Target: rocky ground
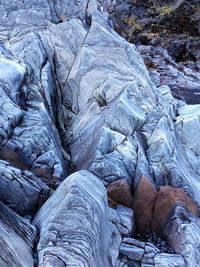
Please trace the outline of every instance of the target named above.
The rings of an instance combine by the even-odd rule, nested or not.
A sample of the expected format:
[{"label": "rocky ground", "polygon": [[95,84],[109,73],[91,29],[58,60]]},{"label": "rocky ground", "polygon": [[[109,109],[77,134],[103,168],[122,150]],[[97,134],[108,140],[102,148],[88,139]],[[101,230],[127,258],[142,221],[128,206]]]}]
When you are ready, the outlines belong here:
[{"label": "rocky ground", "polygon": [[0,4],[0,158],[0,224],[1,233],[0,244],[1,251],[0,267],[63,267],[67,266],[92,267],[198,267],[200,260],[200,220],[199,216],[200,198],[200,135],[199,16],[199,1],[133,1],[57,0],[53,1],[43,0],[2,0]]},{"label": "rocky ground", "polygon": [[137,45],[147,67],[156,84],[160,85],[167,84],[170,88],[174,97],[185,101],[190,104],[196,104],[200,103],[200,97],[199,93],[200,87],[200,36],[200,4],[199,0],[191,0],[187,1],[181,0],[166,0],[162,1],[158,0],[109,0],[111,1],[98,0],[104,11],[109,14],[109,19],[114,29],[128,41]]}]

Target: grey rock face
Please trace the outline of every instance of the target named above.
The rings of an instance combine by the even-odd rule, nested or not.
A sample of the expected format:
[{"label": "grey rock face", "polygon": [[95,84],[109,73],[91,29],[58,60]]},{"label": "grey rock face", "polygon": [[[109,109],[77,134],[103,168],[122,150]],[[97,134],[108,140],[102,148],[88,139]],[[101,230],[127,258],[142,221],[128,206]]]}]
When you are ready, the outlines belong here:
[{"label": "grey rock face", "polygon": [[36,235],[36,231],[34,226],[30,225],[27,221],[23,219],[5,206],[0,202],[0,223],[1,235],[0,244],[1,250],[0,265],[3,267],[17,267],[15,266],[24,267],[34,267],[34,262],[32,248],[33,248]]},{"label": "grey rock face", "polygon": [[154,266],[157,267],[161,266],[166,267],[181,267],[185,266],[185,263],[184,258],[179,255],[173,254],[169,254],[159,253],[161,254],[157,254],[154,259]]},{"label": "grey rock face", "polygon": [[[146,119],[146,115],[153,107],[155,98],[155,94],[151,88],[151,82],[138,54],[133,46],[127,43],[113,32],[97,14],[93,18],[91,27],[78,54],[74,63],[73,68],[68,78],[68,86],[65,90],[68,92],[68,103],[77,103],[69,108],[78,114],[69,122],[69,130],[67,134],[72,161],[77,169],[88,169],[107,183],[120,178],[126,178],[131,184],[131,177],[135,174],[137,151],[137,143],[132,136],[138,128],[139,129]],[[143,105],[138,106],[136,98],[145,99]],[[87,62],[84,68],[80,68],[80,62]],[[80,154],[80,147],[84,149]],[[141,76],[141,71],[143,74],[143,79]]]},{"label": "grey rock face", "polygon": [[144,249],[137,247],[132,246],[125,244],[122,243],[122,244],[120,248],[120,253],[121,253],[129,258],[129,259],[141,262],[144,254]]},{"label": "grey rock face", "polygon": [[169,223],[166,227],[163,234],[167,235],[168,242],[169,242],[176,252],[176,253],[181,255],[185,258],[186,266],[192,267],[193,266],[198,266],[200,258],[199,248],[200,242],[199,234],[200,228],[200,222],[199,218],[195,218],[189,214],[187,210],[182,207],[177,206],[173,214]]},{"label": "grey rock face", "polygon": [[177,266],[178,267],[182,267],[186,266],[185,263],[184,259],[182,256],[174,254],[160,253],[160,252],[155,246],[150,243],[146,242],[147,243],[130,238],[125,238],[122,243],[120,247],[120,252],[125,258],[122,257],[121,262],[126,262],[128,266],[135,266],[150,267],[152,266],[157,267],[161,266],[165,267],[169,266],[173,267]]},{"label": "grey rock face", "polygon": [[[36,214],[33,223],[37,227],[39,240],[36,240],[38,266],[69,266],[115,267],[130,266],[185,266],[198,267],[200,230],[199,219],[187,214],[187,221],[178,215],[169,217],[167,223],[172,225],[168,241],[178,254],[161,253],[154,245],[131,238],[134,231],[134,212],[129,208],[117,205],[116,209],[108,208],[105,186],[119,179],[125,180],[133,195],[143,174],[158,189],[163,185],[182,188],[200,206],[199,158],[200,136],[199,132],[200,105],[188,106],[183,102],[174,99],[168,86],[160,82],[161,73],[150,70],[151,78],[140,54],[135,46],[127,42],[111,29],[103,13],[96,10],[96,1],[61,1],[1,1],[0,7],[1,21],[0,36],[1,40],[0,54],[0,187],[1,200],[9,207],[22,216],[34,214],[47,198],[50,197]],[[2,266],[33,266],[33,244],[35,229],[12,211],[2,206],[2,222],[3,239],[7,246],[4,253]],[[186,73],[180,81],[181,70],[176,80],[177,84],[184,83],[189,76],[190,85],[195,87],[198,78]],[[48,186],[55,188],[61,184],[52,196]],[[18,243],[24,249],[17,255],[18,247]],[[14,257],[7,263],[6,254]],[[11,240],[8,240],[8,231],[12,231]],[[180,230],[180,235],[176,235],[176,229]],[[162,52],[158,60],[164,58]],[[67,177],[73,170],[77,172]],[[176,65],[171,71],[176,72]],[[166,83],[171,84],[174,78]],[[22,235],[22,228],[26,229]]]},{"label": "grey rock face", "polygon": [[23,64],[16,62],[15,58],[7,55],[4,49],[1,58],[1,64],[0,66],[3,71],[1,73],[2,76],[1,81],[1,98],[0,98],[2,110],[1,123],[1,139],[0,144],[1,154],[1,158],[7,161],[12,165],[24,170],[30,170],[37,175],[41,177],[45,180],[50,180],[54,181],[62,178],[62,175],[66,174],[64,165],[64,161],[61,155],[61,150],[62,150],[57,131],[51,121],[50,116],[44,106],[44,105],[40,99],[40,94],[36,88],[36,84],[30,83],[27,87],[25,81],[23,85],[21,80],[24,80],[25,68]]},{"label": "grey rock face", "polygon": [[1,183],[0,192],[0,200],[14,211],[23,216],[25,215],[29,215],[33,214],[36,210],[40,208],[40,207],[50,195],[51,191],[40,179],[35,176],[30,172],[25,170],[25,171],[20,170],[9,165],[8,162],[0,161],[0,185]]},{"label": "grey rock face", "polygon": [[116,211],[119,215],[120,219],[121,231],[120,231],[122,235],[128,237],[133,235],[135,230],[134,219],[134,214],[132,209],[125,207],[122,205],[117,205]]},{"label": "grey rock face", "polygon": [[34,1],[22,0],[15,0],[11,2],[7,0],[2,0],[0,7],[1,17],[0,21],[1,25],[0,32],[0,41],[5,42],[8,40],[18,36],[27,34],[28,32],[37,31],[40,29],[46,29],[50,23],[57,24],[63,21],[68,20],[75,17],[84,18],[86,12],[92,12],[96,7],[96,2],[93,0],[74,1],[66,0],[57,0],[53,2],[45,0]]},{"label": "grey rock face", "polygon": [[53,195],[43,206],[37,214],[33,221],[40,233],[40,237],[37,248],[39,257],[39,266],[46,266],[49,264],[52,266],[65,266],[69,265],[80,266],[115,266],[118,255],[118,249],[121,242],[121,237],[115,225],[108,220],[108,209],[106,198],[106,191],[102,183],[93,175],[86,171],[81,171],[73,174],[66,179],[59,187]]}]

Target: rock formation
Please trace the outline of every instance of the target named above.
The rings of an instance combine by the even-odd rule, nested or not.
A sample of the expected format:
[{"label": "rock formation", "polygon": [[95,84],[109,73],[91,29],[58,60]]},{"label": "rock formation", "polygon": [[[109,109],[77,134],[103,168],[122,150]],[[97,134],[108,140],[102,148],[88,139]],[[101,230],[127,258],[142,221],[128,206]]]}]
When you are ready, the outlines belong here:
[{"label": "rock formation", "polygon": [[[145,267],[175,266],[199,267],[200,221],[199,216],[200,194],[200,114],[198,60],[198,49],[192,47],[196,62],[182,64],[166,45],[166,49],[159,46],[161,39],[155,45],[156,39],[146,42],[137,42],[135,32],[129,40],[121,31],[122,24],[117,31],[115,18],[122,9],[124,17],[129,10],[131,1],[59,0],[51,1],[5,0],[0,2],[0,135],[0,207],[1,249],[0,266],[5,267],[57,266],[120,267],[140,266]],[[169,35],[168,41],[172,36],[170,30],[170,19],[175,24],[175,16],[181,16],[180,10],[190,10],[190,6],[183,1],[178,1],[164,23]],[[198,9],[194,2],[192,16],[198,23]],[[131,5],[142,10],[142,1],[132,1]],[[184,21],[188,22],[187,35],[191,28],[192,20],[185,17]],[[193,28],[194,36],[200,28]]]},{"label": "rock formation", "polygon": [[39,260],[38,266],[63,266],[115,266],[117,260],[119,248],[121,241],[121,237],[116,225],[109,221],[109,213],[106,198],[106,190],[102,183],[93,175],[86,171],[80,171],[69,176],[60,186],[53,195],[43,206],[35,216],[33,223],[37,228],[40,234],[38,245],[37,247]]},{"label": "rock formation", "polygon": [[200,42],[200,16],[199,1],[193,0],[162,0],[145,0],[124,0],[109,1],[99,0],[104,7],[109,13],[109,17],[115,30],[131,42],[137,45],[151,76],[158,85],[167,84],[171,89],[173,94],[176,98],[184,100],[188,103],[197,104],[200,102],[199,93],[199,88],[200,78],[199,74],[200,66],[200,54],[199,50]]}]

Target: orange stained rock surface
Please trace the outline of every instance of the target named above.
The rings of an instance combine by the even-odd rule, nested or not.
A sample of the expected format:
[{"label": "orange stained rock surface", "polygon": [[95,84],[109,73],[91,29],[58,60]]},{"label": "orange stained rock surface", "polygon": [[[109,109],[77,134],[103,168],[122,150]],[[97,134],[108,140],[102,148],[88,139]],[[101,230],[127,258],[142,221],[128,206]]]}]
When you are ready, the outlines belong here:
[{"label": "orange stained rock surface", "polygon": [[151,229],[152,215],[154,205],[156,198],[157,193],[156,189],[154,185],[147,177],[143,176],[142,175],[139,183],[134,193],[132,207],[135,213],[135,216],[137,228],[138,231],[150,230]]},{"label": "orange stained rock surface", "polygon": [[[130,187],[125,179],[121,179],[114,182],[107,186],[107,193],[109,198],[109,202],[113,204],[114,203],[121,204],[127,207],[131,207],[133,199],[132,196],[130,189]],[[112,199],[112,203],[111,201]]]},{"label": "orange stained rock surface", "polygon": [[154,184],[146,177],[142,174],[140,181],[137,186],[134,192],[134,195],[132,196],[129,186],[125,179],[118,180],[110,184],[107,188],[108,195],[110,206],[114,207],[118,204],[121,204],[125,206],[130,207],[134,210],[136,223],[138,231],[152,230],[160,234],[161,234],[164,227],[170,218],[170,215],[176,205],[180,205],[186,208],[189,212],[195,216],[198,216],[199,210],[197,205],[186,193],[182,188],[174,188],[170,186],[161,186],[158,192],[157,191]]},{"label": "orange stained rock surface", "polygon": [[154,208],[153,218],[151,228],[155,231],[159,231],[163,229],[163,228],[166,224],[167,220],[169,217],[171,212],[175,207],[176,205],[180,205],[186,208],[189,212],[195,216],[198,216],[198,207],[196,203],[190,198],[182,188],[174,188],[170,186],[162,186],[158,192]]}]

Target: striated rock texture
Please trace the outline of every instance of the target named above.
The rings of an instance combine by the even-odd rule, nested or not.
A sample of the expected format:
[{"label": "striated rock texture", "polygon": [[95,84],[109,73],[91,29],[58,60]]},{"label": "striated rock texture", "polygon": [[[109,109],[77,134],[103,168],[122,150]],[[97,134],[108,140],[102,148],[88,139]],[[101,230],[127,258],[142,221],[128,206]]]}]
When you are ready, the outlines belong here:
[{"label": "striated rock texture", "polygon": [[30,223],[23,219],[8,208],[0,202],[0,224],[1,234],[0,245],[1,249],[0,266],[7,267],[17,267],[15,266],[24,267],[30,267],[34,266],[33,249],[36,236],[36,229]]},{"label": "striated rock texture", "polygon": [[8,206],[21,215],[30,215],[34,213],[45,201],[50,196],[51,190],[37,177],[32,173],[26,170],[22,170],[13,167],[9,165],[9,163],[1,160],[0,163],[1,186],[0,189],[0,199]]},{"label": "striated rock texture", "polygon": [[[200,233],[199,215],[200,193],[200,105],[188,105],[183,101],[175,99],[171,93],[181,89],[184,97],[188,94],[188,103],[200,103],[197,99],[199,92],[199,74],[187,64],[181,64],[167,54],[167,50],[152,43],[136,46],[118,35],[113,28],[115,21],[111,21],[105,9],[112,6],[112,1],[83,0],[79,1],[64,0],[54,1],[5,1],[0,1],[0,195],[2,203],[0,213],[1,240],[0,244],[1,252],[0,263],[2,267],[58,266],[125,267],[129,266],[156,267],[163,266],[198,267],[200,255],[199,247]],[[155,230],[160,236],[143,241],[139,239],[146,230]],[[114,1],[123,7],[124,13],[127,8],[127,1]],[[183,1],[182,0],[170,16],[177,12]],[[131,1],[137,7],[140,1]],[[108,207],[107,192],[109,203],[112,208]],[[153,238],[154,233],[148,235]]]},{"label": "striated rock texture", "polygon": [[110,266],[115,266],[117,260],[119,248],[121,241],[121,236],[117,228],[109,219],[109,213],[106,200],[106,190],[102,183],[93,175],[86,171],[81,171],[73,174],[66,179],[59,187],[51,198],[47,201],[36,215],[33,222],[39,231],[40,236],[37,248],[39,260],[38,266],[63,266]]}]

